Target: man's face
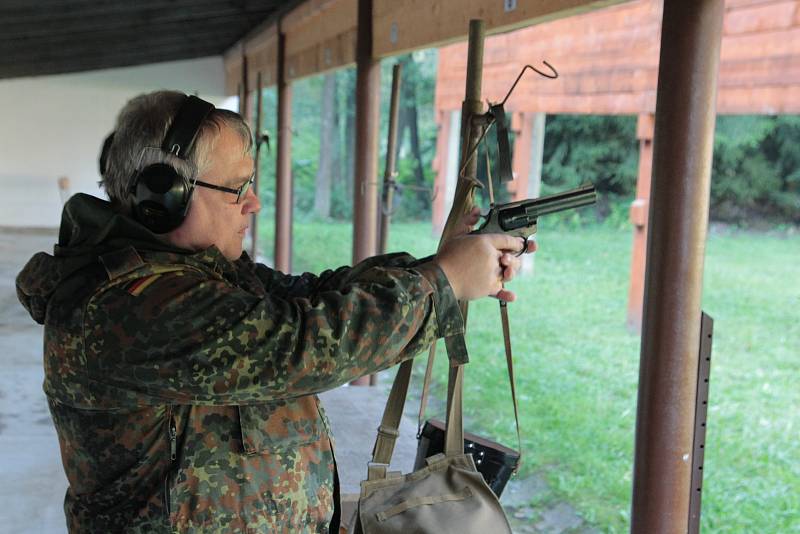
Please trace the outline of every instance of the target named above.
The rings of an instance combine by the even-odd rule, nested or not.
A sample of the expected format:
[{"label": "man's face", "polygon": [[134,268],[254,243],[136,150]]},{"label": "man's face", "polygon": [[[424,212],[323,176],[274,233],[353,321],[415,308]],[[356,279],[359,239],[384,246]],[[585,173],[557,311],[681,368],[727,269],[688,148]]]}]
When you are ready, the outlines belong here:
[{"label": "man's face", "polygon": [[[260,204],[251,187],[241,198],[238,205],[234,194],[198,186],[194,189],[188,213],[182,225],[168,234],[168,238],[174,245],[192,250],[202,250],[214,244],[229,260],[236,260],[241,256],[243,240],[250,223],[250,214],[260,210]],[[200,181],[235,189],[250,179],[254,169],[253,159],[244,151],[244,145],[238,134],[230,128],[223,125],[209,154],[210,165],[204,173],[197,177]]]}]

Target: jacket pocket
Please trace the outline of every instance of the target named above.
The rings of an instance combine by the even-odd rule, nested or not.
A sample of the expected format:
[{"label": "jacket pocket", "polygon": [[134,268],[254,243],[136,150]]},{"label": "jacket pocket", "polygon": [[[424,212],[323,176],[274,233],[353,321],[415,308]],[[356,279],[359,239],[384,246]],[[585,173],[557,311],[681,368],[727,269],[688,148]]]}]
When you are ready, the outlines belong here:
[{"label": "jacket pocket", "polygon": [[315,396],[305,396],[294,399],[238,407],[243,452],[248,455],[257,454],[280,448],[287,449],[319,441],[327,432],[319,410]]}]

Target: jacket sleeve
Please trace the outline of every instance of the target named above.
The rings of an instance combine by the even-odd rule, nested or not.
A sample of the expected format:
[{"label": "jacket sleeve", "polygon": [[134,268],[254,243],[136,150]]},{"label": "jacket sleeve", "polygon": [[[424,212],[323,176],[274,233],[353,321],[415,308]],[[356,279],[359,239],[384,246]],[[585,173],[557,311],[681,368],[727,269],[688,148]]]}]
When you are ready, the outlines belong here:
[{"label": "jacket sleeve", "polygon": [[[336,270],[328,270],[318,275],[306,272],[301,275],[288,275],[284,273],[270,268],[262,264],[253,264],[256,276],[270,294],[283,297],[309,297],[322,287],[332,288],[339,287],[353,276],[353,269],[349,267],[342,267]],[[363,261],[356,266],[361,272],[374,267],[413,267],[432,262],[433,255],[419,260],[406,253],[395,253],[371,257]]]},{"label": "jacket sleeve", "polygon": [[162,275],[137,297],[117,288],[98,294],[86,308],[84,319],[86,363],[90,380],[102,382],[147,402],[167,402],[205,404],[247,404],[300,396],[330,389],[363,375],[376,372],[414,356],[440,337],[458,339],[459,350],[450,356],[461,362],[467,360],[463,337],[463,321],[458,305],[444,273],[432,262],[417,263],[414,267],[379,267],[370,261],[328,273],[316,279],[282,286],[282,290],[259,297],[229,283],[192,270]]}]

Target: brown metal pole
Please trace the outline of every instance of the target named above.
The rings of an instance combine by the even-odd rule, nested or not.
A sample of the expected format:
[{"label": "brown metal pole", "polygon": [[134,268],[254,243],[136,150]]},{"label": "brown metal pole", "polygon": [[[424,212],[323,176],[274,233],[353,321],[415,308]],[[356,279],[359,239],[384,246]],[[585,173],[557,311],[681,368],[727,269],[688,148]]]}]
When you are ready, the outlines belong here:
[{"label": "brown metal pole", "polygon": [[[352,255],[353,265],[376,254],[377,186],[377,174],[379,121],[380,65],[373,57],[372,0],[358,0],[356,56],[357,71],[356,90],[356,131],[354,193],[353,247]],[[354,385],[369,385],[369,377],[362,377],[350,383]]]},{"label": "brown metal pole", "polygon": [[387,252],[389,229],[391,221],[391,211],[393,203],[396,162],[396,153],[399,107],[400,85],[402,70],[402,63],[393,65],[392,83],[386,161],[383,185],[383,194],[380,224],[379,254],[383,254]]},{"label": "brown metal pole", "polygon": [[291,87],[286,79],[285,50],[285,34],[279,30],[278,39],[278,68],[277,79],[278,101],[277,148],[276,181],[276,199],[275,214],[276,220],[274,269],[287,273],[291,273],[292,215],[291,138],[291,104],[292,94]]},{"label": "brown metal pole", "polygon": [[246,54],[243,51],[242,56],[242,76],[240,80],[239,89],[240,92],[239,97],[239,102],[238,111],[245,121],[248,121],[248,63]]},{"label": "brown metal pole", "polygon": [[379,122],[380,65],[372,56],[372,20],[373,0],[358,0],[357,46],[356,53],[357,70],[356,93],[356,130],[354,196],[354,221],[353,264],[376,254],[376,245],[377,191],[377,169],[378,153],[377,146]]},{"label": "brown metal pole", "polygon": [[[256,96],[256,107],[254,131],[254,139],[255,143],[254,156],[254,175],[253,190],[256,197],[258,198],[260,159],[262,116],[262,80],[261,71],[257,71]],[[256,262],[257,254],[257,239],[258,213],[253,213],[251,220],[251,256]]]},{"label": "brown metal pole", "polygon": [[644,304],[631,523],[631,533],[639,534],[686,533],[689,511],[694,418],[700,325],[703,264],[707,226],[717,82],[724,0],[666,0],[664,4],[655,127],[653,175]]}]

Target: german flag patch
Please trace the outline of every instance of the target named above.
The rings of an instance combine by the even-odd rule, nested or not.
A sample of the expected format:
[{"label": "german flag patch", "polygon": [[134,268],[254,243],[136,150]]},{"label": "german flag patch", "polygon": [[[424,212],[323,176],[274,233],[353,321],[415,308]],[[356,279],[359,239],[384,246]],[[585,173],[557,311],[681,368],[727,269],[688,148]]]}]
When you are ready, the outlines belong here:
[{"label": "german flag patch", "polygon": [[126,286],[126,289],[128,293],[134,296],[138,296],[148,287],[159,278],[162,274],[154,274],[141,278],[137,279],[133,281]]}]

